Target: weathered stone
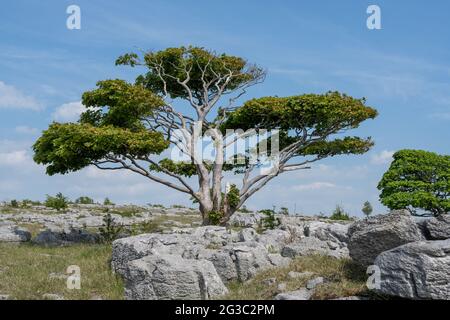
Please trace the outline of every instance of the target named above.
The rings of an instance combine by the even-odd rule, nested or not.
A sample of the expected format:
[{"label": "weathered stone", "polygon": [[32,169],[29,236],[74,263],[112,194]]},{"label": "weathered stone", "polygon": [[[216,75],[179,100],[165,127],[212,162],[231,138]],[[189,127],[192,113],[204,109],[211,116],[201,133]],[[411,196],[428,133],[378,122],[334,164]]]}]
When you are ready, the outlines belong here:
[{"label": "weathered stone", "polygon": [[265,279],[261,282],[265,285],[269,286],[273,285],[277,283],[277,279],[273,277],[271,278]]},{"label": "weathered stone", "polygon": [[204,260],[183,259],[181,256],[164,254],[165,255],[152,255],[136,260],[129,262],[127,273],[123,274],[125,281],[125,295],[127,299],[140,300],[191,300],[208,299],[220,296],[227,293],[227,289],[224,285],[211,262]]},{"label": "weathered stone", "polygon": [[237,212],[232,215],[227,223],[227,225],[235,227],[253,227],[257,226],[263,217],[263,215],[259,213],[255,212],[245,213],[241,212]]},{"label": "weathered stone", "polygon": [[309,236],[315,237],[323,241],[328,241],[336,243],[339,247],[346,246],[349,240],[348,235],[348,231],[350,224],[332,223],[327,223],[320,221],[313,221],[308,224],[309,232]]},{"label": "weathered stone", "polygon": [[242,229],[239,233],[239,240],[242,242],[250,241],[254,241],[257,236],[257,235],[256,231],[252,228],[244,228],[246,229]]},{"label": "weathered stone", "polygon": [[281,255],[285,257],[293,258],[297,256],[304,256],[314,254],[318,254],[330,256],[338,258],[342,258],[348,256],[347,248],[338,249],[334,246],[330,247],[328,243],[313,237],[307,237],[295,242],[282,248]]},{"label": "weathered stone", "polygon": [[269,251],[274,252],[280,252],[281,250],[286,244],[290,238],[290,234],[288,231],[277,229],[269,229],[264,232],[258,236],[257,241],[265,246]]},{"label": "weathered stone", "polygon": [[309,300],[311,297],[313,292],[305,288],[301,288],[301,289],[294,291],[289,292],[281,293],[275,296],[274,300]]},{"label": "weathered stone", "polygon": [[299,272],[291,271],[288,273],[288,277],[292,279],[303,278],[307,278],[312,276],[315,274],[312,272],[307,271],[305,272]]},{"label": "weathered stone", "polygon": [[378,291],[384,294],[405,298],[416,299],[439,299],[450,300],[450,239],[446,240],[434,241],[422,241],[410,243],[403,245],[382,253],[377,257],[374,263],[380,268],[381,276],[381,282]]},{"label": "weathered stone", "polygon": [[31,236],[30,232],[22,228],[18,228],[17,226],[11,225],[7,225],[5,226],[0,226],[0,242],[18,243],[22,242],[26,242],[30,240]]},{"label": "weathered stone", "polygon": [[33,243],[40,245],[49,246],[57,246],[74,244],[81,243],[95,243],[99,241],[99,236],[82,229],[76,229],[72,228],[69,230],[46,230],[40,233],[33,239]]},{"label": "weathered stone", "polygon": [[4,294],[0,294],[0,301],[3,300],[11,300],[11,299],[10,295]]},{"label": "weathered stone", "polygon": [[282,292],[286,291],[287,287],[287,284],[285,283],[279,283],[277,287],[277,291],[280,292]]},{"label": "weathered stone", "polygon": [[441,216],[431,218],[426,220],[424,224],[425,225],[426,233],[430,239],[435,240],[441,240],[450,239],[450,214],[440,215]]},{"label": "weathered stone", "polygon": [[385,251],[410,242],[424,240],[423,236],[414,220],[407,210],[398,210],[385,215],[379,215],[355,222],[349,227],[349,236],[350,238],[348,246],[350,256],[354,261],[363,266],[371,265],[377,256],[381,253]]},{"label": "weathered stone", "polygon": [[306,288],[309,290],[315,289],[316,287],[324,282],[324,278],[322,277],[317,277],[308,281],[307,280]]}]

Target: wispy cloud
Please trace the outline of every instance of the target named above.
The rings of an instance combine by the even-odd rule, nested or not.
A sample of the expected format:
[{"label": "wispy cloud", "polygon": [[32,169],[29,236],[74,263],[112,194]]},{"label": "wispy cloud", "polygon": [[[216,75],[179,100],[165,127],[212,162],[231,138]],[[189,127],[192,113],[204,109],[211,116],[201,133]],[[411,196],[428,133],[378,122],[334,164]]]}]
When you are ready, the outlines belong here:
[{"label": "wispy cloud", "polygon": [[393,151],[384,150],[377,154],[374,154],[371,158],[371,163],[377,165],[382,165],[389,164],[393,159],[392,157],[395,152]]},{"label": "wispy cloud", "polygon": [[42,109],[42,105],[34,98],[30,96],[26,95],[12,85],[8,85],[2,81],[0,81],[0,109],[27,109],[36,111]]},{"label": "wispy cloud", "polygon": [[85,108],[81,102],[82,101],[77,101],[79,102],[74,102],[66,103],[58,107],[52,115],[52,119],[56,121],[63,122],[73,122],[78,120],[78,118],[83,111],[85,111]]},{"label": "wispy cloud", "polygon": [[328,182],[314,182],[312,183],[303,185],[299,185],[293,186],[293,189],[298,191],[311,190],[318,190],[326,188],[332,188],[336,187],[336,185],[332,183]]},{"label": "wispy cloud", "polygon": [[15,132],[22,134],[33,135],[38,133],[40,131],[36,128],[30,127],[31,126],[22,125],[20,126],[15,127]]}]

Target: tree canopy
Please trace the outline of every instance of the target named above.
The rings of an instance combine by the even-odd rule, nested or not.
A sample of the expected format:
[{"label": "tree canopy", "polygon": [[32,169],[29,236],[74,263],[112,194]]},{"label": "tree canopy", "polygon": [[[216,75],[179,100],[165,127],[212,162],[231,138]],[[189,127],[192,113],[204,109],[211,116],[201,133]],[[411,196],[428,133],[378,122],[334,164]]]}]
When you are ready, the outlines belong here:
[{"label": "tree canopy", "polygon": [[[431,214],[436,215],[447,214],[450,210],[450,156],[419,150],[402,150],[395,153],[389,169],[383,176],[378,186],[381,191],[380,199],[382,203],[391,209],[408,209],[412,214],[423,215]],[[420,210],[425,211],[421,214]]]},{"label": "tree canopy", "polygon": [[[52,123],[34,145],[34,161],[46,165],[48,174],[63,174],[93,165],[102,170],[130,170],[149,179],[190,195],[199,204],[205,224],[211,222],[210,215],[223,224],[251,196],[275,177],[284,172],[309,168],[308,164],[329,157],[347,154],[360,154],[368,151],[373,144],[371,138],[346,135],[347,130],[356,129],[363,121],[377,117],[377,111],[366,105],[366,101],[337,92],[329,92],[322,94],[305,94],[288,97],[262,97],[236,105],[251,86],[261,83],[266,77],[265,70],[239,57],[223,54],[197,47],[180,47],[145,53],[141,56],[135,53],[128,53],[118,58],[116,64],[145,69],[132,84],[120,79],[99,81],[96,88],[83,94],[82,102],[86,109],[77,123]],[[267,173],[259,173],[260,159],[255,162],[250,162],[251,154],[256,147],[261,152],[262,140],[240,153],[229,155],[226,151],[230,144],[243,137],[239,134],[229,142],[226,138],[228,130],[255,131],[271,130],[279,134],[268,135],[265,142],[270,146],[279,145],[276,156],[278,163]],[[213,159],[198,158],[196,150],[197,139],[196,128],[200,128],[200,133],[208,133],[213,142]],[[224,171],[243,175],[242,185],[229,188]],[[187,157],[188,161],[180,161],[166,155],[174,147]],[[273,157],[272,148],[268,147],[263,156]],[[190,112],[180,106],[180,102],[191,107]],[[192,183],[191,177],[196,177],[197,183]],[[242,160],[229,163],[229,159]]]}]

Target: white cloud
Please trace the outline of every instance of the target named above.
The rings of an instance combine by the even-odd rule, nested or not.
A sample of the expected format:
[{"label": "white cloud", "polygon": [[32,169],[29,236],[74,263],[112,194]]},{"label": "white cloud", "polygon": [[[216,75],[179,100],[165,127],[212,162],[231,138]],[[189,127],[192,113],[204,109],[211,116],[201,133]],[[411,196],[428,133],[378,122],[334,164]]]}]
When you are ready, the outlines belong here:
[{"label": "white cloud", "polygon": [[20,151],[15,151],[3,153],[0,153],[0,165],[3,166],[12,166],[21,165],[25,163],[29,160],[26,150],[18,150]]},{"label": "white cloud", "polygon": [[377,154],[374,154],[371,158],[371,163],[376,165],[380,165],[389,164],[393,159],[392,157],[395,152],[393,151],[384,150]]},{"label": "white cloud", "polygon": [[77,102],[72,102],[64,104],[58,107],[52,115],[52,119],[56,121],[63,122],[73,122],[77,121],[81,113],[85,111],[85,108],[80,101]]},{"label": "white cloud", "polygon": [[13,86],[8,85],[1,81],[0,82],[0,109],[27,109],[36,111],[42,109],[41,104],[36,101],[33,97],[27,96]]},{"label": "white cloud", "polygon": [[313,183],[302,185],[297,185],[292,188],[297,191],[313,190],[317,190],[327,188],[332,188],[336,187],[336,185],[332,183],[328,182],[313,182]]},{"label": "white cloud", "polygon": [[36,128],[35,128],[27,126],[17,126],[15,129],[16,132],[19,133],[24,134],[28,134],[33,135],[38,133],[40,131]]}]

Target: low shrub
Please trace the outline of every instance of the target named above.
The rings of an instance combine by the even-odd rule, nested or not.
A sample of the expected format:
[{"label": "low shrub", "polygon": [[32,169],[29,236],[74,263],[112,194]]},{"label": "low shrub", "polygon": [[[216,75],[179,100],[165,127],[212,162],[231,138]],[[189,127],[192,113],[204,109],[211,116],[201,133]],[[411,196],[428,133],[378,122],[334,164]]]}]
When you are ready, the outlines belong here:
[{"label": "low shrub", "polygon": [[345,212],[343,208],[341,206],[337,205],[331,216],[330,215],[329,219],[334,220],[351,220],[349,214]]},{"label": "low shrub", "polygon": [[48,195],[47,194],[47,198],[44,204],[47,207],[55,209],[58,211],[62,210],[67,208],[69,203],[69,199],[62,194],[63,193],[58,193],[55,197]]}]

